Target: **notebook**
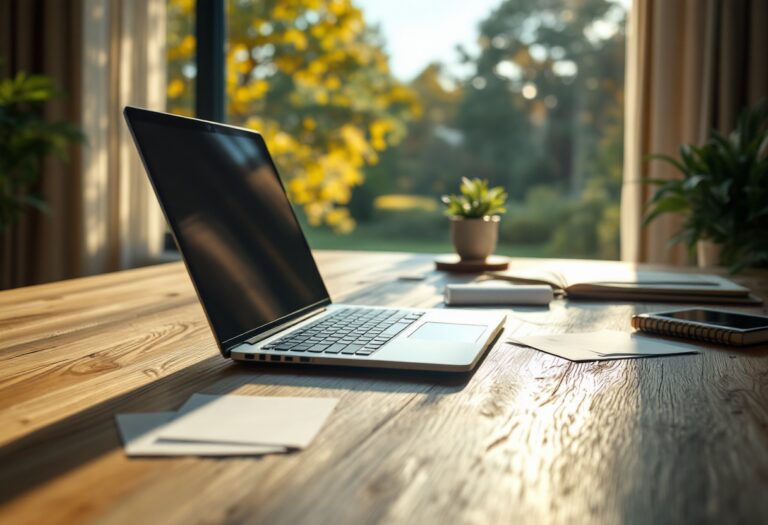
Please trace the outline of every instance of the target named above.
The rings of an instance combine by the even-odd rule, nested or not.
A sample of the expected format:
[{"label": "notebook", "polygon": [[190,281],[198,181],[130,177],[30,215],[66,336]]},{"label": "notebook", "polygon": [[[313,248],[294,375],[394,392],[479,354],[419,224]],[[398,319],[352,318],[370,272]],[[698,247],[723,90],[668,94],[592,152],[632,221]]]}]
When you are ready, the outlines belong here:
[{"label": "notebook", "polygon": [[768,342],[768,317],[734,312],[704,309],[691,309],[633,315],[632,322],[633,328],[646,332],[675,337],[679,337],[738,346],[762,343]]},{"label": "notebook", "polygon": [[730,304],[761,304],[762,300],[750,294],[750,290],[721,276],[709,274],[690,274],[674,272],[636,270],[630,265],[612,264],[573,263],[566,265],[545,265],[527,269],[512,269],[501,272],[488,272],[492,277],[520,283],[537,284],[547,284],[560,291],[570,298],[670,302],[715,303]]}]

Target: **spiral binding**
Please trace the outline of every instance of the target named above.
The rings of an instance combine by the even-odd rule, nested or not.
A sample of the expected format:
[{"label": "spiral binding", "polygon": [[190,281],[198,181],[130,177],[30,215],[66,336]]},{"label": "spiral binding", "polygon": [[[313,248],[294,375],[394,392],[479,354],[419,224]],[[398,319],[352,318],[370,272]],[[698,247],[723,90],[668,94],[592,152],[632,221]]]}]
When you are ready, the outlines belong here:
[{"label": "spiral binding", "polygon": [[637,330],[675,337],[687,338],[701,341],[725,344],[734,344],[738,342],[735,339],[736,334],[722,328],[710,327],[687,323],[683,321],[671,319],[660,319],[636,316],[632,318],[632,326]]}]

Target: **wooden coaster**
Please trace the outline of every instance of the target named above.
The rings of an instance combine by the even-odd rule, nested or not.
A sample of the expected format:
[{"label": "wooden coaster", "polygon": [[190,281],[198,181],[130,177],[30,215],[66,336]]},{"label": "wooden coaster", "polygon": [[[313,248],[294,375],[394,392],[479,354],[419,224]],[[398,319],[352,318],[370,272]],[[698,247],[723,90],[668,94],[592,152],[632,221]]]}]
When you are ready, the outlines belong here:
[{"label": "wooden coaster", "polygon": [[506,270],[509,266],[509,258],[502,256],[492,255],[483,260],[461,260],[459,256],[455,254],[442,255],[435,258],[436,269],[442,271],[461,273],[479,273],[487,271],[499,271]]}]

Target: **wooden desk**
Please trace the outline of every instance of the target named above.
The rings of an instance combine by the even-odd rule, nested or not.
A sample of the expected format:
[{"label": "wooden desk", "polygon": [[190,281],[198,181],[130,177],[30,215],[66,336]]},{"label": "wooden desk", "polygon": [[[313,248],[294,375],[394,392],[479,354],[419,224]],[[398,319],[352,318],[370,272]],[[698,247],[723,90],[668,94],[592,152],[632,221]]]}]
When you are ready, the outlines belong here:
[{"label": "wooden desk", "polygon": [[[473,374],[460,376],[358,369],[271,368],[256,364],[236,364],[220,357],[183,267],[177,263],[0,293],[0,524],[109,523],[422,523],[506,524],[521,521],[536,523],[768,523],[768,346],[739,351],[712,347],[700,355],[580,364],[499,342]],[[340,397],[340,404],[312,446],[296,454],[234,459],[126,459],[112,418],[119,412],[174,410],[193,392]],[[397,275],[431,269],[430,258],[405,254],[357,254],[326,252],[317,255],[332,295],[336,301],[430,307],[440,304],[445,275],[432,272],[424,283],[397,281]],[[512,309],[506,335],[609,328],[629,330],[631,313],[659,309],[659,305],[556,302],[549,308]],[[768,273],[756,273],[746,283],[768,298]]]}]

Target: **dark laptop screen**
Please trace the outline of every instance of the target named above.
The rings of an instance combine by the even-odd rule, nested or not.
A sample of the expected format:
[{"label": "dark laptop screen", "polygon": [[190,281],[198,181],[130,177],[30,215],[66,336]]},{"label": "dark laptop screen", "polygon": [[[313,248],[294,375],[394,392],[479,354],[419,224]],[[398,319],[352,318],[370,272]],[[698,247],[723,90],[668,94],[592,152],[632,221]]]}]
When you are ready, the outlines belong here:
[{"label": "dark laptop screen", "polygon": [[260,134],[127,107],[126,114],[153,184],[214,330],[220,343],[235,342],[274,326],[277,321],[330,300],[313,258]]}]

